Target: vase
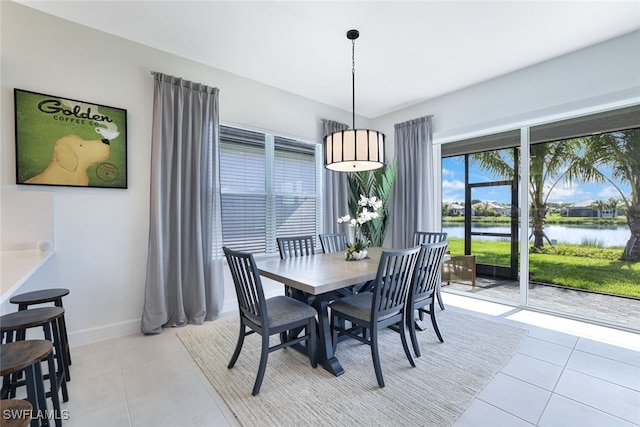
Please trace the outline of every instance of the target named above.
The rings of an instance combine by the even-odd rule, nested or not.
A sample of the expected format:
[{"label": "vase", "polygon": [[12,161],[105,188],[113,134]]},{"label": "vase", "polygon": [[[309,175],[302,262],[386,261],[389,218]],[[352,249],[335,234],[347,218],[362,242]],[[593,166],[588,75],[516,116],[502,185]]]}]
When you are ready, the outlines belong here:
[{"label": "vase", "polygon": [[359,251],[346,251],[345,253],[347,262],[348,261],[356,261],[361,260],[366,258],[368,253],[366,249],[363,249]]}]

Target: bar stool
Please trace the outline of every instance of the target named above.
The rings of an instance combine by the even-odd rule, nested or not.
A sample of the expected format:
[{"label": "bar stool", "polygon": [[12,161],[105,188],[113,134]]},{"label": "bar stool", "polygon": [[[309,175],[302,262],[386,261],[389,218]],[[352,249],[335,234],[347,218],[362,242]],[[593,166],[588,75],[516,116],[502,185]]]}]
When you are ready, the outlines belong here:
[{"label": "bar stool", "polygon": [[33,411],[32,405],[28,401],[13,399],[2,399],[0,402],[0,412],[2,415],[2,427],[25,427],[29,425]]},{"label": "bar stool", "polygon": [[[55,372],[55,364],[53,358],[53,346],[51,341],[45,340],[28,340],[0,344],[0,375],[5,379],[19,372],[24,372],[26,378],[25,383],[27,390],[27,398],[36,417],[31,417],[31,427],[49,426],[49,413],[47,409],[47,405],[44,381],[40,362],[47,359],[49,372]],[[50,395],[53,405],[56,426],[61,427],[62,419],[57,390],[56,375],[49,375],[50,387]],[[11,391],[2,387],[2,398]]]},{"label": "bar stool", "polygon": [[[57,369],[50,370],[48,376],[56,377],[56,386],[55,395],[61,387],[64,402],[68,402],[68,395],[66,381],[70,381],[70,376],[66,356],[64,336],[61,332],[60,320],[64,314],[64,308],[58,307],[43,307],[20,311],[0,316],[0,331],[3,335],[6,343],[23,340],[28,328],[42,327],[45,339],[53,342],[54,352],[54,357],[57,362]],[[9,397],[15,397],[15,389],[23,383],[17,381],[13,381],[10,387],[11,392]]]},{"label": "bar stool", "polygon": [[[9,301],[14,304],[18,304],[18,310],[20,311],[28,309],[32,305],[49,303],[53,302],[56,307],[63,307],[62,298],[70,293],[69,289],[61,288],[51,288],[53,289],[48,289],[33,291],[13,296]],[[67,359],[69,365],[72,365],[68,340],[66,323],[63,315],[61,322],[66,345]]]}]

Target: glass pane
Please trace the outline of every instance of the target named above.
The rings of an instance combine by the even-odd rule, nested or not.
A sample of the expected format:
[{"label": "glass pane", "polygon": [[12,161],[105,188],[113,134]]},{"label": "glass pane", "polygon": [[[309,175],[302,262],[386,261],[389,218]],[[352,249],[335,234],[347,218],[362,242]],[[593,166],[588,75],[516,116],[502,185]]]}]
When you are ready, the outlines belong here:
[{"label": "glass pane", "polygon": [[316,216],[316,207],[317,199],[314,197],[298,197],[276,196],[276,237],[291,237],[301,235],[310,235],[314,236],[314,242],[318,232],[316,228],[317,219]]},{"label": "glass pane", "polygon": [[531,281],[529,297],[530,305],[640,328],[640,315],[637,308],[640,295],[640,247],[634,243],[630,225],[639,233],[637,214],[640,210],[640,128],[532,145],[529,188],[532,198],[530,213],[531,232],[529,265]]},{"label": "glass pane", "polygon": [[233,249],[247,251],[257,253],[264,253],[266,250],[266,196],[221,194],[223,244]]},{"label": "glass pane", "polygon": [[[476,256],[476,263],[494,266],[510,267],[511,259],[511,187],[501,186],[492,187],[472,188],[472,195],[471,248],[471,253]],[[491,194],[491,202],[479,194]]]},{"label": "glass pane", "polygon": [[503,149],[477,152],[443,159],[443,204],[442,208],[443,230],[448,233],[449,247],[452,259],[445,266],[443,273],[444,281],[450,289],[481,294],[488,297],[511,301],[519,301],[519,291],[517,259],[518,232],[517,227],[517,197],[512,201],[512,190],[514,183],[514,164],[518,156],[518,150],[514,148]]},{"label": "glass pane", "polygon": [[315,145],[304,143],[298,141],[275,137],[275,144],[274,173],[274,192],[284,194],[315,194],[316,190],[315,155]]},{"label": "glass pane", "polygon": [[221,191],[226,192],[235,192],[239,191],[248,192],[265,192],[265,151],[264,147],[252,147],[233,145],[222,143],[220,145],[220,173]]}]

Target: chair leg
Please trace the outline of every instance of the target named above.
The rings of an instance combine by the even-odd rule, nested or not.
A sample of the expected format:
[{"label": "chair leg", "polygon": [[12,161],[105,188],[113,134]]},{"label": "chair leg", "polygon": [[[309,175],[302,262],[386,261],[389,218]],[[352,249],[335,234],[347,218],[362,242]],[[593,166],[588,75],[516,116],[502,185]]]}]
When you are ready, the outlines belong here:
[{"label": "chair leg", "polygon": [[415,361],[411,352],[408,345],[406,335],[406,325],[404,321],[400,321],[402,322],[399,322],[400,330],[400,335],[404,351],[412,367],[416,367]]},{"label": "chair leg", "polygon": [[262,335],[262,347],[259,368],[252,393],[253,397],[259,393],[264,376],[266,369],[269,351],[269,335]]},{"label": "chair leg", "polygon": [[238,358],[242,348],[245,336],[245,327],[243,323],[241,322],[240,326],[238,339],[235,350],[229,363],[228,366],[229,369],[233,368]]},{"label": "chair leg", "polygon": [[379,355],[378,348],[378,333],[377,328],[378,327],[374,326],[371,331],[371,351],[373,362],[374,368],[376,375],[377,380],[380,387],[385,387],[383,376],[381,368]]},{"label": "chair leg", "polygon": [[430,307],[430,315],[433,327],[435,331],[438,338],[439,338],[440,342],[444,342],[444,341],[438,327],[435,315],[435,308],[433,300]]},{"label": "chair leg", "polygon": [[442,301],[441,292],[441,285],[438,283],[436,286],[436,293],[439,305],[441,310],[445,310],[445,307]]},{"label": "chair leg", "polygon": [[[410,337],[416,358],[421,356],[416,334],[416,329],[415,320],[413,317],[413,313],[416,311],[411,309],[410,313],[406,318],[406,324],[409,329]],[[422,311],[418,310],[418,312],[422,318]]]}]

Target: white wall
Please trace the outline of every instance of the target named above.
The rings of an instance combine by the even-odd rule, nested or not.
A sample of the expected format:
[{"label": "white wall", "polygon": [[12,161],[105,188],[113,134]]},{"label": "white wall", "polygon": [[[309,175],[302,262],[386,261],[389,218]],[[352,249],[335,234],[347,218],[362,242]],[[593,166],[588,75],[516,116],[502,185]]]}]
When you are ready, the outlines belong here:
[{"label": "white wall", "polygon": [[524,124],[532,124],[640,102],[640,30],[632,33],[490,80],[375,119],[371,125],[393,139],[394,124],[422,116],[433,115],[434,144],[441,143],[485,133],[493,129],[516,128]]},{"label": "white wall", "polygon": [[[274,88],[53,17],[12,2],[1,1],[0,5],[2,46],[1,82],[0,181],[3,187],[25,191],[51,191],[55,199],[55,257],[22,286],[21,291],[50,287],[67,287],[71,292],[64,300],[71,343],[74,345],[138,331],[143,303],[148,238],[150,150],[153,90],[152,70],[220,88],[220,112],[222,124],[237,124],[318,142],[321,117],[349,123],[352,114]],[[128,122],[128,190],[27,186],[15,186],[15,165],[13,95],[14,88],[77,99],[126,109]],[[227,280],[225,309],[232,309],[235,304],[233,289]],[[0,312],[14,311],[15,307],[5,304]],[[15,227],[31,227],[26,222]]]}]

